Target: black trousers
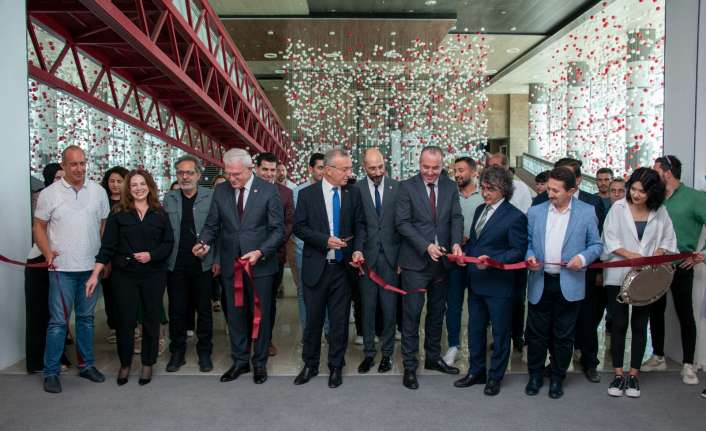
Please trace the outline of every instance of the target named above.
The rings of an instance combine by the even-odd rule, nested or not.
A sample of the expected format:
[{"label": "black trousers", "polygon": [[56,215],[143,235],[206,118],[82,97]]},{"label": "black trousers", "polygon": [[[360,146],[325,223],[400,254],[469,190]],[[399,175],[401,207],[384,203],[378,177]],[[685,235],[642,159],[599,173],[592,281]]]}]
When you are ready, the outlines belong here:
[{"label": "black trousers", "polygon": [[112,270],[110,276],[101,280],[102,291],[103,293],[104,304],[107,322],[107,326],[112,330],[116,330],[116,315],[114,293],[113,285],[112,280]]},{"label": "black trousers", "polygon": [[[49,320],[49,310],[48,306],[49,288],[49,277],[47,268],[25,268],[25,297],[26,319],[26,366],[28,373],[43,371],[43,358],[45,347],[47,328]],[[27,263],[45,263],[44,256],[33,259],[29,259]]]},{"label": "black trousers", "polygon": [[625,339],[628,327],[628,322],[630,322],[631,332],[631,351],[630,368],[640,369],[645,350],[647,337],[647,329],[649,318],[650,306],[631,306],[619,303],[616,298],[620,291],[620,286],[609,285],[605,287],[608,295],[607,297],[613,299],[609,303],[612,315],[611,352],[613,367],[622,369],[624,365]]},{"label": "black trousers", "polygon": [[[693,269],[684,269],[677,267],[670,289],[681,330],[681,340],[683,352],[683,363],[693,364],[696,344],[696,325],[694,317],[692,293],[693,287]],[[667,302],[667,294],[650,306],[650,328],[652,339],[653,354],[664,357],[665,322],[664,318]]]},{"label": "black trousers", "polygon": [[212,291],[212,271],[190,270],[177,268],[168,273],[167,286],[169,305],[170,353],[186,352],[188,321],[193,318],[192,303],[195,307],[197,316],[196,323],[196,334],[198,338],[196,346],[199,355],[210,355],[212,350],[213,325],[211,301]]},{"label": "black trousers", "polygon": [[[362,313],[362,335],[364,339],[364,353],[367,358],[376,356],[375,336],[377,332],[378,323],[382,325],[381,346],[381,355],[390,357],[394,352],[396,315],[397,309],[397,294],[386,290],[371,281],[368,277],[364,276],[359,279],[359,288],[361,297]],[[392,268],[384,257],[380,255],[373,269],[388,283],[396,286],[398,278],[396,268]]]},{"label": "black trousers", "polygon": [[116,328],[117,348],[121,367],[130,367],[132,362],[134,346],[134,331],[137,324],[138,305],[143,310],[141,357],[142,365],[149,366],[156,364],[158,354],[160,329],[160,317],[166,280],[166,271],[161,271],[150,273],[133,273],[114,269],[112,274],[116,312]]},{"label": "black trousers", "polygon": [[302,358],[306,366],[318,368],[320,361],[321,338],[326,312],[328,312],[329,324],[329,341],[328,364],[329,368],[342,368],[345,364],[344,359],[348,338],[348,326],[351,299],[350,274],[344,263],[335,263],[326,265],[317,285],[311,286],[305,284],[303,293],[306,307],[306,326],[304,332],[304,342]]},{"label": "black trousers", "polygon": [[425,335],[424,346],[426,361],[437,361],[441,355],[441,340],[448,288],[448,280],[447,273],[441,262],[430,263],[428,268],[424,271],[402,270],[402,285],[404,290],[408,292],[418,289],[426,289],[426,293],[409,293],[403,297],[403,324],[401,349],[404,368],[410,370],[416,370],[418,366],[417,356],[419,348],[419,328],[422,310],[427,300],[427,310],[425,320]]},{"label": "black trousers", "polygon": [[[271,339],[271,319],[270,315],[272,296],[273,291],[272,287],[275,275],[257,277],[251,280],[244,274],[243,307],[236,307],[234,299],[233,277],[222,276],[223,288],[226,298],[225,305],[226,309],[232,360],[235,367],[244,367],[249,365],[251,361],[253,366],[257,368],[266,368],[268,356],[268,349]],[[251,337],[252,332],[254,301],[253,291],[257,293],[260,302],[261,318],[258,337],[255,341]]]},{"label": "black trousers", "polygon": [[537,304],[529,304],[526,333],[526,340],[528,347],[528,370],[531,375],[540,375],[543,371],[547,353],[547,349],[551,347],[552,363],[552,380],[562,381],[565,377],[573,352],[575,323],[579,313],[580,302],[568,302],[562,294],[558,276],[552,276],[545,273],[543,295]]},{"label": "black trousers", "polygon": [[600,270],[589,269],[586,274],[586,296],[580,303],[579,315],[576,323],[575,336],[575,348],[581,350],[581,364],[584,369],[595,368],[599,365],[598,354],[598,340],[597,331],[607,305],[605,290],[602,286],[596,286],[596,277]]},{"label": "black trousers", "polygon": [[521,348],[524,339],[525,323],[526,318],[525,315],[526,291],[527,287],[527,269],[523,269],[514,271],[515,277],[515,287],[513,290],[511,338],[515,344],[515,348]]}]

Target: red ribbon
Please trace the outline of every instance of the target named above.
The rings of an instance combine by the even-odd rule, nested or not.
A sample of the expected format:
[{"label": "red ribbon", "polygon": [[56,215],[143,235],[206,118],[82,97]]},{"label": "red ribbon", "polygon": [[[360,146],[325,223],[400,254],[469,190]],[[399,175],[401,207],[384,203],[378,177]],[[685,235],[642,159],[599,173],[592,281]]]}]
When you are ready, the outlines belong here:
[{"label": "red ribbon", "polygon": [[259,335],[260,326],[262,319],[262,314],[260,300],[254,285],[251,262],[247,259],[234,259],[234,300],[236,308],[242,308],[244,305],[244,284],[243,273],[247,274],[252,287],[253,297],[253,317],[251,339],[256,340]]},{"label": "red ribbon", "polygon": [[0,254],[0,262],[2,262],[19,266],[27,267],[32,268],[48,268],[55,269],[54,265],[49,266],[46,262],[38,263],[31,263],[23,262],[11,259],[4,256]]},{"label": "red ribbon", "polygon": [[[696,254],[692,252],[657,256],[642,257],[609,262],[599,262],[590,264],[587,268],[594,269],[639,267],[651,265],[657,265],[685,259],[690,258]],[[481,260],[476,257],[466,256],[457,256],[448,254],[447,257],[451,262],[460,263],[468,263],[483,264],[496,269],[505,270],[515,270],[528,268],[528,262],[524,261],[508,264],[504,264],[489,258]],[[566,262],[557,263],[545,262],[539,264],[548,265],[567,266]]]},{"label": "red ribbon", "polygon": [[362,260],[359,267],[359,271],[360,275],[367,275],[369,279],[379,286],[388,291],[402,295],[405,295],[413,293],[425,293],[427,289],[416,289],[408,291],[399,288],[388,283],[378,274],[371,268],[367,267],[363,269],[365,261]]}]

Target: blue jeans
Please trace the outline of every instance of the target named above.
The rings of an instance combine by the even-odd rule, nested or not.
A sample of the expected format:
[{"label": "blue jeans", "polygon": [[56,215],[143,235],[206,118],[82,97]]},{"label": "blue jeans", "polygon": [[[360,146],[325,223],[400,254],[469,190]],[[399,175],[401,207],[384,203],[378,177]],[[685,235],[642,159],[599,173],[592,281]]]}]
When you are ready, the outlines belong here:
[{"label": "blue jeans", "polygon": [[75,308],[77,354],[79,369],[91,367],[96,363],[93,354],[93,326],[95,306],[100,293],[100,284],[90,299],[85,296],[85,283],[91,275],[91,271],[73,272],[49,271],[49,311],[50,317],[47,330],[44,358],[44,376],[57,376],[60,372],[60,359],[63,352],[67,328],[71,312]]},{"label": "blue jeans", "polygon": [[449,280],[447,300],[447,310],[446,319],[448,347],[460,347],[460,333],[462,317],[462,311],[465,292],[468,286],[467,275],[466,268],[453,268],[449,273]]}]

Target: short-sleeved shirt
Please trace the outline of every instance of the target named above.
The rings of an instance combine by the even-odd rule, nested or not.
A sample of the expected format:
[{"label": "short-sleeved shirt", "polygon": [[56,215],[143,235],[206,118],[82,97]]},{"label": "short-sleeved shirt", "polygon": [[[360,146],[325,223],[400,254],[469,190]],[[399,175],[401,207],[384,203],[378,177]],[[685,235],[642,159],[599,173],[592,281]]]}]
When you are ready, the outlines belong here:
[{"label": "short-sleeved shirt", "polygon": [[474,215],[477,207],[483,204],[483,197],[478,190],[466,197],[459,191],[459,196],[460,204],[464,220],[464,230],[463,234],[465,238],[470,236],[470,231]]},{"label": "short-sleeved shirt", "polygon": [[69,183],[62,179],[45,188],[40,194],[34,216],[39,219],[48,222],[48,236],[51,249],[59,254],[54,260],[55,270],[70,272],[89,271],[93,269],[95,262],[95,257],[101,247],[100,228],[101,221],[108,217],[110,210],[108,197],[105,189],[95,182],[86,180],[81,188],[77,191]]}]

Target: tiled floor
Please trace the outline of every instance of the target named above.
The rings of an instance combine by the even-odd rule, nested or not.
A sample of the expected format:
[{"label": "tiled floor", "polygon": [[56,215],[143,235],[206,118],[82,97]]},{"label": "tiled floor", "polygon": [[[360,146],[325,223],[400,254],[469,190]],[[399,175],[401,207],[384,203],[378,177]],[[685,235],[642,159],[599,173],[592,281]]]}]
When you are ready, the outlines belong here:
[{"label": "tiled floor", "polygon": [[[268,363],[268,372],[272,375],[295,376],[301,368],[301,332],[299,327],[298,312],[295,288],[288,270],[286,270],[284,284],[286,297],[278,299],[276,326],[273,335],[273,341],[279,352],[275,357],[271,357]],[[115,345],[107,343],[106,338],[108,328],[105,323],[105,315],[100,301],[96,316],[95,354],[97,367],[107,373],[115,374],[119,367]],[[213,354],[214,370],[209,374],[220,375],[231,366],[231,361],[223,313],[214,313],[214,349]],[[355,335],[354,325],[351,323],[350,338],[346,356],[347,366],[345,372],[349,374],[357,374],[357,367],[363,358],[363,348],[353,343]],[[199,375],[194,344],[196,339],[190,337],[186,365],[182,367],[178,374]],[[462,353],[456,366],[460,367],[462,372],[466,372],[468,357],[467,334],[466,325],[467,313],[464,308],[464,322],[462,326]],[[599,333],[599,354],[602,370],[609,370],[611,366],[610,353],[606,348],[602,324]],[[517,373],[527,372],[520,353],[513,353],[508,368],[508,372]],[[397,342],[392,374],[401,374],[403,370],[399,350],[399,342]],[[156,374],[167,373],[164,369],[169,358],[169,352],[165,351],[160,357],[155,370]],[[25,373],[24,360],[0,371],[4,373]],[[322,374],[328,373],[325,362],[327,345],[322,342]],[[678,364],[670,362],[668,367],[672,370],[680,369]],[[139,367],[139,357],[136,355],[133,367]],[[370,374],[376,374],[376,366]],[[629,352],[624,357],[629,361]],[[650,353],[648,345],[646,356]],[[446,335],[442,338],[445,344]],[[444,344],[442,351],[447,350]],[[166,326],[162,329],[166,332]],[[573,363],[570,370],[574,368]]]}]

